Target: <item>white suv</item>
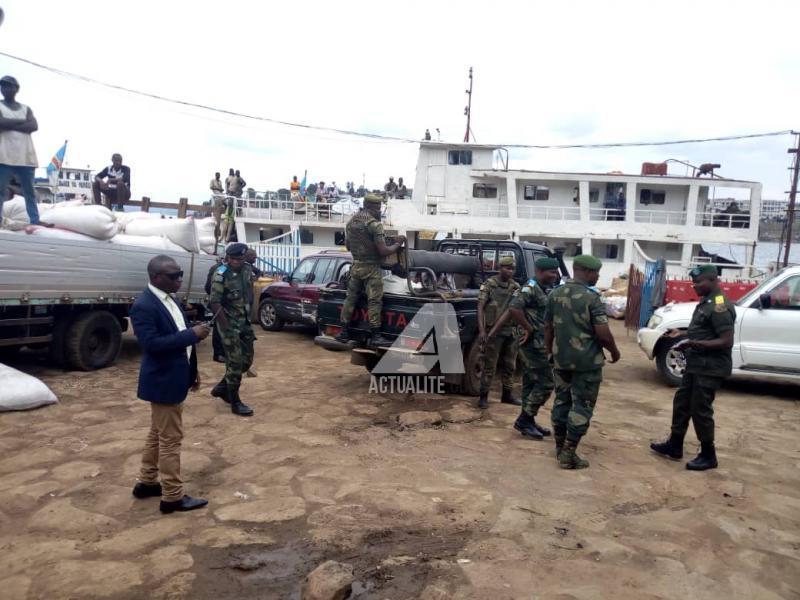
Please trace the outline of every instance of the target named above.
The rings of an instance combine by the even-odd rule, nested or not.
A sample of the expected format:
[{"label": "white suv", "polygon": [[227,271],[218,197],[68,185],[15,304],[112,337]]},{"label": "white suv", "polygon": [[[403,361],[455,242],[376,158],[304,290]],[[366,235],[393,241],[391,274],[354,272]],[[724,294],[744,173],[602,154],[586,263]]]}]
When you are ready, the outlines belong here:
[{"label": "white suv", "polygon": [[[775,377],[800,381],[800,266],[784,268],[762,283],[735,303],[737,316],[732,356],[733,364],[733,375],[746,375],[762,377]],[[664,334],[671,329],[686,331],[697,303],[681,303],[668,305],[656,310],[645,328],[638,330],[637,340],[640,347],[651,360],[655,357],[657,368],[671,385],[679,385],[685,366],[685,359],[682,352],[674,348],[675,344],[686,336],[670,338]]]}]

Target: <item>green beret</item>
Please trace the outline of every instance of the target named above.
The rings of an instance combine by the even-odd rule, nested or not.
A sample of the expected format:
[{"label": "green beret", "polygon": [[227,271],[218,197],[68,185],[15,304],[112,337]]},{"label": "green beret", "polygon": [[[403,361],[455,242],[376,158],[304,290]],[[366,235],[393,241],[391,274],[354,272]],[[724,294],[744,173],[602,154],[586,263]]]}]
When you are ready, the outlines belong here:
[{"label": "green beret", "polygon": [[226,246],[226,255],[233,258],[239,258],[244,257],[249,247],[246,244],[238,242],[232,242]]},{"label": "green beret", "polygon": [[540,257],[535,261],[534,265],[536,269],[543,270],[558,270],[560,267],[559,262],[555,258],[545,257]]},{"label": "green beret", "polygon": [[514,257],[510,256],[503,256],[499,261],[499,265],[502,266],[514,266],[515,262]]},{"label": "green beret", "polygon": [[380,204],[383,202],[383,198],[380,194],[371,193],[365,195],[363,200],[365,204],[369,203],[376,204]]},{"label": "green beret", "polygon": [[699,277],[703,275],[709,275],[718,276],[718,270],[716,266],[708,264],[704,264],[696,266],[689,271],[689,275],[694,279]]},{"label": "green beret", "polygon": [[602,266],[602,262],[597,258],[593,256],[589,255],[582,254],[574,257],[573,262],[573,267],[581,267],[585,269],[595,271],[599,271]]}]

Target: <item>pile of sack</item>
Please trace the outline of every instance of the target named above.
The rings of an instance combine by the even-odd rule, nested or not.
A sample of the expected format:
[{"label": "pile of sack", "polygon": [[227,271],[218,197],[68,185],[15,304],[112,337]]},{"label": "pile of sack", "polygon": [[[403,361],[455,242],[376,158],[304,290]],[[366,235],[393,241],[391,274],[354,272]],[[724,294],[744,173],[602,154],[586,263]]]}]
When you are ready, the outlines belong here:
[{"label": "pile of sack", "polygon": [[147,247],[167,251],[184,251],[213,254],[215,250],[214,218],[195,219],[191,217],[183,218],[165,218],[162,214],[143,212],[128,212],[116,213],[100,205],[84,205],[81,200],[73,200],[52,204],[39,204],[40,219],[45,223],[52,224],[53,228],[30,225],[23,198],[15,198],[3,204],[2,227],[12,231],[24,231],[29,234],[48,238],[80,241],[91,240],[105,240],[115,244]]}]

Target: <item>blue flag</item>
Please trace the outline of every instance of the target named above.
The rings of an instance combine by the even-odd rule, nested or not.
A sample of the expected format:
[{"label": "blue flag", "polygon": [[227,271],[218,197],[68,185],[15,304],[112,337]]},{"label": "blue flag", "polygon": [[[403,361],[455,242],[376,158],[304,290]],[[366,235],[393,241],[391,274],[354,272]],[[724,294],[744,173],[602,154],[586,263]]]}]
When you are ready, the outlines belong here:
[{"label": "blue flag", "polygon": [[300,190],[302,195],[306,195],[305,194],[307,183],[307,171],[308,170],[304,171],[304,176],[300,184]]},{"label": "blue flag", "polygon": [[67,144],[66,140],[63,145],[56,153],[52,158],[46,169],[48,174],[60,171],[64,160]]}]

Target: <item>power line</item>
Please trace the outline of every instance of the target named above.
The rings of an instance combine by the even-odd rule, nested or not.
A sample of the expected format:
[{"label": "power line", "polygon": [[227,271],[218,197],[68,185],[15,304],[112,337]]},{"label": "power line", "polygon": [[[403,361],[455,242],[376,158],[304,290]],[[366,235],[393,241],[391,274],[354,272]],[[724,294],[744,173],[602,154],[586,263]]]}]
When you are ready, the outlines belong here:
[{"label": "power line", "polygon": [[[98,80],[90,77],[52,67],[21,57],[0,51],[1,56],[65,77],[123,92],[173,104],[200,109],[230,116],[265,122],[290,127],[334,133],[365,138],[404,143],[419,143],[419,139],[408,138],[294,122],[262,116],[248,114],[222,108],[164,96]],[[783,130],[779,131],[716,137],[661,141],[597,143],[581,144],[486,144],[484,145],[519,149],[592,149],[626,147],[660,146],[731,141],[758,138],[772,137],[791,134],[793,130]]]}]

